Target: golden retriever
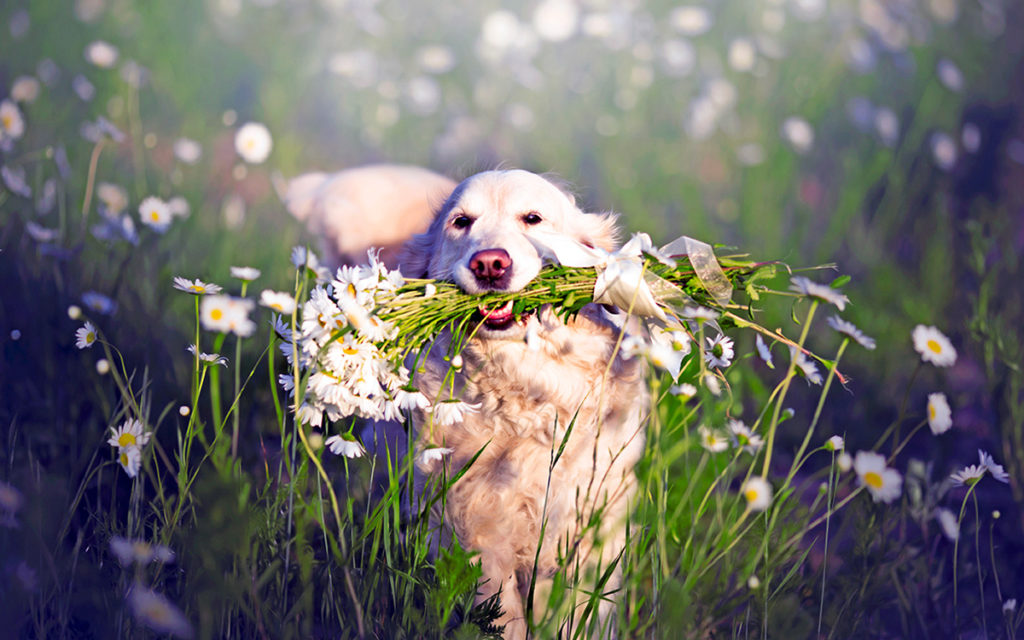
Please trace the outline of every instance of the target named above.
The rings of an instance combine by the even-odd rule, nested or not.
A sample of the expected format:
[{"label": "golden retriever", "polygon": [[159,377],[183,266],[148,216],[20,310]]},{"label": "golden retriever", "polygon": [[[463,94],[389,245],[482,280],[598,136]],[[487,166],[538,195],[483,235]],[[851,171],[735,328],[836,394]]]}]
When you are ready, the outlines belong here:
[{"label": "golden retriever", "polygon": [[[600,306],[591,304],[565,324],[548,307],[526,317],[515,317],[511,305],[480,311],[481,327],[461,350],[462,366],[453,372],[448,357],[451,335],[441,334],[415,373],[415,385],[436,403],[454,398],[469,404],[461,419],[447,425],[428,409],[413,416],[417,446],[451,448],[449,456],[430,463],[419,457],[419,470],[427,475],[460,470],[481,450],[480,456],[451,488],[436,520],[465,547],[479,552],[485,581],[478,600],[500,593],[506,638],[526,638],[528,628],[524,604],[536,566],[538,595],[556,572],[581,570],[590,590],[597,584],[603,593],[597,614],[586,627],[589,636],[610,636],[612,599],[619,583],[619,570],[612,570],[610,579],[599,585],[597,578],[617,562],[625,543],[625,523],[636,486],[633,468],[644,449],[643,425],[649,402],[640,358],[625,359],[618,350],[620,331]],[[567,193],[547,179],[520,169],[478,173],[459,184],[440,208],[428,230],[412,239],[399,259],[405,277],[427,277],[454,282],[469,294],[521,290],[539,273],[544,261],[529,238],[536,229],[561,234],[593,247],[614,250],[616,234],[613,215],[583,213]]]}]

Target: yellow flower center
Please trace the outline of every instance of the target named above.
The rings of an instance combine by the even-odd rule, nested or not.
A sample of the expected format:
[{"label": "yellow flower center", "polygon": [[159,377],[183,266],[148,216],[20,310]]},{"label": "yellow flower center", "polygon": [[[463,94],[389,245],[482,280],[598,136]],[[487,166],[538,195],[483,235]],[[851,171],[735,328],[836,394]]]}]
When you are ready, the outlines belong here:
[{"label": "yellow flower center", "polygon": [[929,405],[928,410],[929,408],[929,419],[934,420],[936,417],[936,410],[934,406],[933,405]]},{"label": "yellow flower center", "polygon": [[224,316],[223,310],[219,309],[213,309],[211,312],[211,318],[216,321],[221,320]]},{"label": "yellow flower center", "polygon": [[122,452],[120,455],[119,459],[120,463],[122,466],[127,468],[129,464],[129,461],[128,456],[126,452]]},{"label": "yellow flower center", "polygon": [[873,470],[864,474],[863,479],[868,486],[874,489],[880,489],[883,485],[883,481],[881,475]]},{"label": "yellow flower center", "polygon": [[13,117],[9,115],[5,114],[2,118],[3,129],[8,129],[12,128],[13,124]]},{"label": "yellow flower center", "polygon": [[346,288],[347,292],[353,297],[355,297],[357,293],[357,291],[353,284],[349,283]]},{"label": "yellow flower center", "polygon": [[94,342],[96,338],[96,336],[94,332],[88,332],[85,338],[87,343],[90,344]]},{"label": "yellow flower center", "polygon": [[125,447],[131,445],[137,445],[137,440],[135,435],[129,432],[123,432],[118,438],[118,447]]},{"label": "yellow flower center", "polygon": [[748,502],[752,502],[756,500],[759,496],[758,492],[755,489],[749,488],[743,493],[745,497]]},{"label": "yellow flower center", "polygon": [[150,213],[150,219],[155,222],[159,221],[160,217],[160,212],[154,209]]},{"label": "yellow flower center", "polygon": [[356,355],[359,353],[358,349],[350,347],[345,347],[344,346],[343,351],[346,355]]},{"label": "yellow flower center", "polygon": [[937,341],[933,339],[929,339],[926,344],[927,348],[933,352],[937,354],[942,353],[942,347]]},{"label": "yellow flower center", "polygon": [[194,285],[190,285],[189,289],[194,292],[199,293],[203,293],[205,290],[205,288],[201,286],[193,284]]}]

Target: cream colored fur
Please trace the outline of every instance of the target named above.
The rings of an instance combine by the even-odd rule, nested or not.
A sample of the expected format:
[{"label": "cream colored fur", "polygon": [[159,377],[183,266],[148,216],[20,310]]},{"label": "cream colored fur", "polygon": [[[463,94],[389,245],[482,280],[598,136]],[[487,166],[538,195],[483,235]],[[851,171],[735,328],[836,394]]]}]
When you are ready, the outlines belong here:
[{"label": "cream colored fur", "polygon": [[[455,397],[480,406],[455,425],[441,426],[424,413],[414,416],[417,444],[449,447],[455,451],[443,462],[420,468],[427,475],[440,473],[444,463],[453,474],[482,449],[483,453],[448,492],[443,521],[446,533],[454,533],[464,546],[479,552],[485,580],[479,600],[500,592],[506,639],[527,637],[524,603],[537,555],[538,594],[556,571],[602,571],[617,559],[625,544],[625,524],[636,487],[633,467],[643,453],[643,425],[648,402],[640,359],[624,360],[615,349],[621,334],[600,308],[592,304],[566,325],[548,308],[530,320],[534,339],[528,346],[522,323],[496,331],[484,328],[463,349],[464,368],[455,374]],[[542,263],[528,237],[534,227],[559,232],[585,243],[610,249],[615,245],[612,216],[582,213],[568,194],[540,176],[523,171],[495,171],[474,176],[457,186],[427,232],[411,241],[401,265],[405,276],[448,279],[472,294],[480,290],[468,262],[474,253],[486,249],[506,249],[513,260],[508,290],[519,290],[537,275]],[[445,358],[451,336],[441,335],[414,380],[427,397],[446,399],[451,388],[442,384],[450,365]],[[559,449],[570,423],[573,427],[559,461],[551,468],[552,454]],[[471,216],[473,224],[463,230],[453,223],[458,216]],[[599,618],[606,623],[613,607],[606,599]],[[523,215],[533,211],[542,222],[527,225]],[[603,591],[612,593],[618,585],[618,571]]]}]

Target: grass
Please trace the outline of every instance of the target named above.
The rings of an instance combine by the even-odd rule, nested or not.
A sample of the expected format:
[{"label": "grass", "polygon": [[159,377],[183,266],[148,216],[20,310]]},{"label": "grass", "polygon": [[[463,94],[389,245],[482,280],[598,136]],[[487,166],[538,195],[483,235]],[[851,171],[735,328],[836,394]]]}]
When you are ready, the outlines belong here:
[{"label": "grass", "polygon": [[[977,175],[1019,177],[1020,168],[1004,158],[1013,127],[998,129],[1001,104],[1020,109],[1007,78],[1021,46],[989,30],[998,12],[1009,35],[1022,24],[1018,7],[963,8],[954,24],[919,9],[928,39],[912,36],[905,47],[879,47],[880,29],[863,25],[852,3],[836,2],[819,21],[794,18],[773,33],[749,7],[716,6],[709,34],[685,37],[671,27],[671,7],[655,3],[638,8],[625,40],[577,35],[564,44],[539,40],[535,51],[480,52],[479,37],[491,6],[406,18],[411,8],[381,4],[379,22],[314,3],[247,6],[236,17],[196,0],[177,5],[123,3],[84,23],[61,3],[31,3],[28,35],[0,41],[0,92],[8,94],[19,74],[41,79],[39,98],[19,104],[26,132],[3,150],[2,165],[23,171],[33,197],[22,197],[6,180],[0,194],[0,425],[0,615],[15,637],[493,637],[498,602],[473,603],[480,573],[473,551],[433,538],[428,521],[459,469],[418,500],[405,456],[338,457],[324,445],[328,435],[361,431],[348,419],[320,429],[298,426],[277,378],[287,369],[265,309],[250,313],[259,328],[247,339],[200,329],[197,301],[171,287],[172,276],[208,279],[250,299],[263,288],[306,294],[310,284],[287,265],[290,247],[308,242],[274,196],[274,175],[387,159],[439,166],[458,176],[500,162],[560,173],[581,187],[580,202],[622,210],[623,227],[666,240],[685,233],[779,263],[774,276],[740,288],[721,325],[735,341],[736,360],[709,387],[707,364],[696,348],[675,381],[661,371],[650,379],[653,399],[626,550],[617,562],[624,577],[612,623],[620,637],[1016,637],[1022,621],[1020,562],[1024,529],[1024,382],[1021,371],[1018,202],[1012,192],[991,191]],[[594,631],[602,575],[585,575],[569,561],[549,592],[531,594],[534,636],[553,638],[566,623]],[[826,327],[827,305],[792,294],[782,264],[838,263],[853,305],[841,314],[878,340],[876,351],[862,349]],[[903,479],[898,500],[876,503],[826,440],[844,435],[847,452],[878,450]],[[124,187],[138,239],[100,240],[94,230],[106,220],[98,187],[104,181]],[[981,125],[989,141],[973,155],[960,146],[956,172],[943,172],[930,158],[933,133],[960,135],[961,119]],[[957,365],[948,369],[918,363],[909,334],[915,324],[937,325],[957,345]],[[267,165],[244,165],[231,152],[231,132],[246,120],[266,121],[275,137]],[[891,146],[849,121],[846,106],[854,96],[894,109],[901,131]],[[153,433],[135,478],[126,476],[106,438],[129,418]],[[138,222],[133,210],[148,195],[184,196],[192,212],[160,234]],[[750,32],[773,41],[785,55],[773,58],[763,43],[756,74],[737,73],[727,67],[728,40]],[[702,426],[727,439],[728,420],[741,420],[766,442],[754,455],[734,445],[715,453],[702,446]],[[987,474],[974,486],[952,487],[949,474],[975,462],[980,447],[1007,468],[1008,485]],[[431,74],[416,67],[424,31],[447,43],[458,64],[451,72]],[[120,562],[110,546],[115,535],[172,550],[172,562]],[[372,82],[328,72],[332,55],[364,49],[377,60]],[[706,139],[687,137],[686,118],[718,86],[719,124]],[[938,437],[925,428],[925,396],[944,391],[953,407],[954,429]],[[782,119],[804,117],[816,131],[813,149],[802,156],[778,136]],[[689,42],[701,65],[683,76],[658,56],[667,39]],[[116,43],[122,56],[113,70],[90,67],[80,53],[98,37]],[[75,349],[69,306],[80,306],[103,338],[89,350]],[[124,141],[86,142],[78,129],[103,114],[126,134]],[[785,340],[818,355],[822,386],[803,382]],[[749,508],[740,487],[755,476],[770,480],[774,499],[764,512]],[[851,72],[844,53],[856,38],[868,43],[876,61],[869,72]],[[175,160],[171,146],[178,135],[200,140],[204,154],[196,166]],[[443,100],[431,110],[406,91],[422,75],[442,89]],[[952,59],[964,73],[967,90],[949,91],[934,72],[942,59]],[[229,357],[228,367],[205,365],[184,350],[190,344]],[[129,57],[148,68],[148,81],[136,87],[119,74]],[[247,286],[228,278],[230,265],[262,268],[261,279]],[[105,315],[82,300],[90,290],[111,298],[118,310]],[[935,516],[940,507],[955,514],[960,536],[950,541]],[[94,85],[92,101],[77,97],[70,81],[79,74]],[[773,346],[774,368],[757,357],[756,334]],[[745,164],[738,151],[756,143],[763,161]],[[694,324],[691,338],[700,345],[716,331]],[[669,392],[681,382],[695,385],[693,398]],[[49,84],[44,57],[54,61],[60,74]],[[23,7],[0,9],[7,28]],[[38,202],[53,178],[53,205]],[[836,273],[813,272],[810,278],[827,284]]]}]

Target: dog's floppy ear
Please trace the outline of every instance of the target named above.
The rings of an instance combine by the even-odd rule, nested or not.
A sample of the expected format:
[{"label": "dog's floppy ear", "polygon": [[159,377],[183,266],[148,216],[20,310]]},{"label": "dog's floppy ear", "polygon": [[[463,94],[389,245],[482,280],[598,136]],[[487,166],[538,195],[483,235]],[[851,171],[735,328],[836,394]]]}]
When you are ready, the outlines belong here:
[{"label": "dog's floppy ear", "polygon": [[443,228],[446,215],[447,208],[443,208],[435,217],[429,228],[423,233],[415,235],[403,245],[398,256],[398,266],[403,276],[409,278],[425,278],[429,276],[430,265],[439,234]]},{"label": "dog's floppy ear", "polygon": [[586,213],[577,217],[577,223],[575,232],[577,240],[588,246],[600,248],[611,252],[617,248],[619,231],[617,224],[617,215],[613,213],[606,213]]}]

